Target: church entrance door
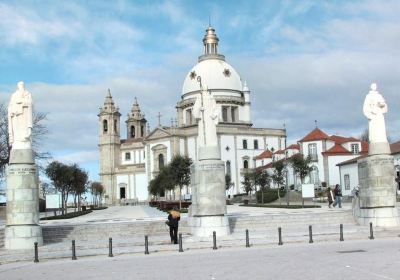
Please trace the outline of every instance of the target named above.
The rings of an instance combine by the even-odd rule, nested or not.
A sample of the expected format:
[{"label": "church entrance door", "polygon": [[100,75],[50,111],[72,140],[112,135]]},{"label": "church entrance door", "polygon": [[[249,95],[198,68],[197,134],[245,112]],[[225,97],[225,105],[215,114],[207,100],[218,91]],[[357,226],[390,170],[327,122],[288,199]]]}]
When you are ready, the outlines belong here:
[{"label": "church entrance door", "polygon": [[120,199],[125,199],[126,197],[126,188],[125,187],[121,187],[120,190]]}]

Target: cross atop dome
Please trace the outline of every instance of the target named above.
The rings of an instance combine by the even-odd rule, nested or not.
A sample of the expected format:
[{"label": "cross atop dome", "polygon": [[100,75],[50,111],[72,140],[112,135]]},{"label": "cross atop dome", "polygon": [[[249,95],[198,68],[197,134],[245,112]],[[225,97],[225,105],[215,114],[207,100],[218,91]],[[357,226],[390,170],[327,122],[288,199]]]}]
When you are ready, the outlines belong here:
[{"label": "cross atop dome", "polygon": [[225,60],[225,56],[218,54],[218,44],[219,40],[216,33],[214,28],[210,25],[209,26],[206,30],[206,34],[205,34],[203,39],[204,51],[204,55],[200,56],[199,58],[199,62],[206,59],[216,59]]}]

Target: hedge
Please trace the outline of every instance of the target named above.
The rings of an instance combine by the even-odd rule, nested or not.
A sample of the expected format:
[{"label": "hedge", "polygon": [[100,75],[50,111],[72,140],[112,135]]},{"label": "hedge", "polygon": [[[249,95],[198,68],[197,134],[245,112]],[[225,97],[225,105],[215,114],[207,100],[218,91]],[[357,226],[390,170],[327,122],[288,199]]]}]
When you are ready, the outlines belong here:
[{"label": "hedge", "polygon": [[[264,193],[264,203],[269,203],[277,200],[278,198],[278,190],[276,189],[271,189],[269,190],[265,190]],[[262,195],[261,191],[257,191],[256,198],[257,196],[257,203],[262,203]],[[279,190],[281,199],[285,194],[287,192],[284,190]]]},{"label": "hedge", "polygon": [[83,211],[73,212],[62,215],[48,217],[44,217],[39,220],[50,220],[65,219],[69,219],[84,215],[88,214],[92,212],[92,210],[85,210],[87,211]]},{"label": "hedge", "polygon": [[280,205],[268,204],[269,205],[263,204],[250,204],[244,205],[246,204],[242,204],[238,206],[250,207],[254,207],[273,208],[281,208],[292,209],[311,208],[321,208],[321,206],[319,205],[288,205],[284,204]]}]

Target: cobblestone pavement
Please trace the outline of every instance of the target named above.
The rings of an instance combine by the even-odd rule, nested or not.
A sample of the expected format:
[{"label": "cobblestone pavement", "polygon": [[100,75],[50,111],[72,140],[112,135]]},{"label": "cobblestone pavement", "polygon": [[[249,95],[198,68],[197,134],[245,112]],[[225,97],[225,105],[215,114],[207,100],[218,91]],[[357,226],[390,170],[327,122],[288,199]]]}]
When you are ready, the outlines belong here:
[{"label": "cobblestone pavement", "polygon": [[189,279],[193,280],[200,279],[314,279],[334,280],[343,279],[349,280],[356,279],[370,280],[389,279],[400,279],[400,239],[391,239],[389,240],[375,240],[305,244],[278,245],[252,248],[187,251],[180,253],[156,253],[148,255],[127,255],[110,258],[103,256],[79,259],[74,261],[68,259],[42,262],[38,263],[16,263],[0,265],[0,279],[59,279]]}]

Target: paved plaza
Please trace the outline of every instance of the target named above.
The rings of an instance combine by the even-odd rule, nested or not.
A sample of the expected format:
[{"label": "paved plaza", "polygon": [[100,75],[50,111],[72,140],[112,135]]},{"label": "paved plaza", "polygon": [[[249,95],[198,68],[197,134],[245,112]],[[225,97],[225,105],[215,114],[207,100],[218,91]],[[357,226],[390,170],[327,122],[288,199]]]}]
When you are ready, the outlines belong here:
[{"label": "paved plaza", "polygon": [[399,269],[400,265],[400,238],[384,240],[371,240],[347,242],[337,242],[306,244],[292,244],[281,246],[269,246],[253,248],[240,248],[230,249],[186,251],[182,253],[162,253],[146,255],[125,255],[108,258],[103,256],[80,259],[73,261],[69,259],[50,261],[44,261],[37,264],[32,262],[26,263],[13,263],[0,266],[0,278],[9,280],[14,279],[146,279],[288,279],[318,279],[333,280],[344,279],[348,280],[357,279],[369,280],[390,279],[400,279]]}]

